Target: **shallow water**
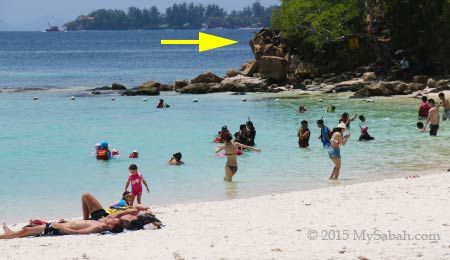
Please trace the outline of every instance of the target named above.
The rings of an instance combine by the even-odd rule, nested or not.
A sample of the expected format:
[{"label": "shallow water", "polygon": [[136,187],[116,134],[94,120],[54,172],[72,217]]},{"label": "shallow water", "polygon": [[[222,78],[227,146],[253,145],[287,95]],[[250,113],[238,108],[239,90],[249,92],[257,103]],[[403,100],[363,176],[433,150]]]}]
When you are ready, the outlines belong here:
[{"label": "shallow water", "polygon": [[[404,175],[411,171],[418,171],[443,167],[450,150],[447,144],[449,124],[443,123],[437,138],[417,133],[415,128],[417,100],[406,100],[396,103],[381,100],[375,103],[368,103],[336,95],[310,96],[306,95],[278,100],[256,94],[248,96],[248,103],[241,102],[242,96],[219,94],[201,96],[185,95],[174,95],[162,96],[172,108],[160,110],[155,109],[157,98],[149,98],[149,102],[143,102],[141,97],[117,97],[116,101],[111,101],[111,96],[101,96],[78,98],[74,101],[69,100],[70,92],[39,92],[40,100],[32,101],[33,93],[13,93],[0,95],[1,125],[0,140],[2,146],[0,157],[2,181],[0,196],[2,203],[1,219],[20,221],[31,217],[50,218],[80,215],[79,198],[82,192],[88,191],[96,195],[107,205],[115,201],[123,191],[130,163],[136,163],[150,185],[151,193],[143,197],[144,203],[161,205],[186,202],[234,198],[306,189],[334,185],[327,180],[333,164],[317,138],[319,132],[313,122],[323,116],[328,125],[334,126],[343,111],[363,113],[368,118],[369,133],[377,139],[372,142],[358,142],[358,123],[353,123],[352,138],[342,152],[343,157],[342,184],[381,179],[386,177]],[[239,170],[233,184],[224,184],[223,177],[225,158],[214,156],[215,144],[211,143],[214,135],[224,123],[233,131],[237,131],[239,124],[245,122],[248,117],[252,118],[257,130],[257,145],[263,149],[263,153],[247,152],[239,158]],[[94,143],[107,139],[113,148],[118,148],[124,155],[118,159],[107,162],[96,161],[92,154]],[[296,134],[299,124],[303,118],[311,122],[312,138],[308,149],[298,149]],[[165,165],[170,155],[178,151],[182,152],[186,166],[172,167]],[[324,113],[324,104],[333,104],[337,106],[336,114]],[[294,111],[299,104],[307,105],[309,111],[302,116]],[[133,161],[126,156],[134,149],[139,149],[141,157]],[[191,102],[195,98],[199,99],[198,103]],[[318,102],[319,98],[325,99],[323,103]]]},{"label": "shallow water", "polygon": [[[141,97],[117,97],[113,102],[110,95],[90,96],[76,86],[90,87],[120,82],[130,87],[150,79],[169,82],[182,78],[189,79],[200,73],[210,70],[220,74],[229,69],[236,68],[253,57],[247,43],[251,36],[251,31],[226,30],[213,33],[241,41],[237,45],[201,54],[195,53],[195,47],[170,46],[162,48],[158,43],[161,38],[196,38],[196,31],[80,32],[53,34],[33,32],[0,32],[0,88],[51,87],[48,91],[13,93],[0,93],[0,174],[2,181],[0,188],[0,220],[19,222],[32,218],[48,219],[71,216],[80,216],[80,195],[87,191],[93,193],[106,206],[118,200],[124,188],[130,163],[136,163],[150,185],[151,193],[143,197],[144,204],[161,205],[186,202],[236,198],[335,185],[327,180],[333,165],[318,139],[319,131],[313,122],[322,117],[330,127],[336,125],[340,114],[345,111],[366,114],[370,134],[377,140],[365,143],[358,142],[359,131],[357,120],[352,125],[352,137],[347,146],[342,149],[343,167],[341,176],[343,184],[381,179],[432,169],[447,169],[449,128],[447,122],[443,122],[437,139],[418,133],[415,126],[418,100],[406,99],[395,101],[381,99],[374,103],[352,100],[342,95],[298,95],[277,100],[274,95],[260,94],[247,95],[248,103],[241,102],[242,96],[218,94],[204,96],[163,94],[163,98],[171,105],[170,109],[158,110],[154,108],[159,97],[148,98],[149,102],[143,102]],[[215,156],[214,134],[225,124],[233,131],[237,131],[240,123],[245,123],[249,116],[253,120],[257,131],[256,144],[263,149],[263,153],[247,152],[239,158],[239,170],[232,184],[223,183],[225,158]],[[119,159],[100,163],[91,155],[94,143],[105,140],[124,154]],[[308,120],[312,131],[311,148],[298,149],[296,133],[302,119]],[[186,165],[178,168],[165,165],[172,154],[181,151]],[[133,149],[139,149],[141,158],[134,160],[126,158]],[[325,113],[323,107],[329,104],[337,105],[336,114]],[[294,111],[301,104],[306,105],[310,111],[301,115]],[[72,95],[78,98],[73,101],[69,100]],[[36,94],[40,100],[31,100]],[[196,97],[199,103],[191,102]]]}]

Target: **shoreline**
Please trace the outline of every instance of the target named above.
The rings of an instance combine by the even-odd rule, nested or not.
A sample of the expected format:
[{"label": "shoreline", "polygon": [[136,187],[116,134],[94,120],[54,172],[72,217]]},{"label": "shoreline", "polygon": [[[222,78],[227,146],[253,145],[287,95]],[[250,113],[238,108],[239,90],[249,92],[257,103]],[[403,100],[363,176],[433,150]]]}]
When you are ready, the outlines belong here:
[{"label": "shoreline", "polygon": [[[450,211],[441,211],[447,204],[449,173],[436,173],[412,178],[398,178],[348,185],[343,185],[325,188],[222,201],[177,204],[166,207],[152,207],[166,226],[161,230],[128,232],[116,235],[98,235],[16,239],[0,242],[0,250],[7,259],[107,259],[123,257],[154,259],[173,259],[174,253],[180,255],[180,259],[359,259],[420,259],[450,259],[450,248],[448,242],[450,235]],[[330,234],[347,230],[357,232],[378,230],[383,233],[438,234],[440,239],[414,240],[395,240],[330,239],[310,239],[306,236],[313,231],[319,231],[319,236],[323,229]],[[132,251],[124,250],[131,247],[136,249]]]}]

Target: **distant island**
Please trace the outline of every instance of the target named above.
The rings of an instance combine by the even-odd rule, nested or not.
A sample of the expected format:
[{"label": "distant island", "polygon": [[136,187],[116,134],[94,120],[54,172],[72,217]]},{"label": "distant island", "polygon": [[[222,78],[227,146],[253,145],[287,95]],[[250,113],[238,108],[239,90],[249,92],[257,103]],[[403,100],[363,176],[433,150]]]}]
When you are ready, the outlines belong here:
[{"label": "distant island", "polygon": [[68,30],[145,30],[168,29],[203,29],[226,28],[232,29],[241,28],[257,28],[270,26],[272,12],[278,8],[278,6],[263,7],[258,1],[249,6],[245,7],[241,10],[228,12],[216,4],[212,4],[206,5],[189,3],[174,4],[165,10],[165,13],[161,13],[155,5],[149,8],[140,9],[136,7],[129,7],[127,11],[122,10],[102,9],[93,11],[86,15],[80,15],[73,21],[68,22],[63,26]]}]

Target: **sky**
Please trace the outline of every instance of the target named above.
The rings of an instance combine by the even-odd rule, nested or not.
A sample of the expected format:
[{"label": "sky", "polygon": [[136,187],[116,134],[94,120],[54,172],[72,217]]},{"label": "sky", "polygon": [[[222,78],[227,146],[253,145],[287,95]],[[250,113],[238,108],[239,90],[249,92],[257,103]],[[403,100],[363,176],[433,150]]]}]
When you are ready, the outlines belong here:
[{"label": "sky", "polygon": [[[88,13],[93,10],[102,8],[113,9],[126,9],[131,6],[135,6],[141,8],[156,5],[162,12],[174,3],[189,2],[206,4],[215,3],[227,10],[239,10],[248,5],[250,5],[256,0],[227,0],[223,1],[205,0],[0,0],[0,30],[42,30],[46,28],[49,21],[52,25],[63,25],[64,23],[74,19],[79,15]],[[279,4],[279,0],[258,0],[264,6]]]}]

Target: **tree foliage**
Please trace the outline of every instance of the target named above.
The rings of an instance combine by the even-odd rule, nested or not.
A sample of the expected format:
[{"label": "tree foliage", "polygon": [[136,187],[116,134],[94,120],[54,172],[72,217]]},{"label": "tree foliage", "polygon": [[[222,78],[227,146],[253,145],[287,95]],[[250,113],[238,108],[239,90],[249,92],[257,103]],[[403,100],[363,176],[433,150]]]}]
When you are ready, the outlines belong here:
[{"label": "tree foliage", "polygon": [[104,9],[96,10],[86,15],[79,16],[76,20],[66,23],[65,26],[68,30],[75,30],[79,29],[90,30],[115,30],[158,29],[164,28],[183,29],[199,29],[203,27],[212,28],[222,27],[227,28],[254,27],[270,27],[272,11],[277,8],[276,6],[264,7],[259,2],[255,2],[251,6],[247,6],[239,11],[232,11],[229,13],[216,4],[210,4],[205,6],[201,4],[186,3],[174,4],[165,10],[165,13],[161,13],[157,7],[153,6],[149,8],[140,9],[136,7],[130,7],[127,12],[120,10],[110,10]]}]

